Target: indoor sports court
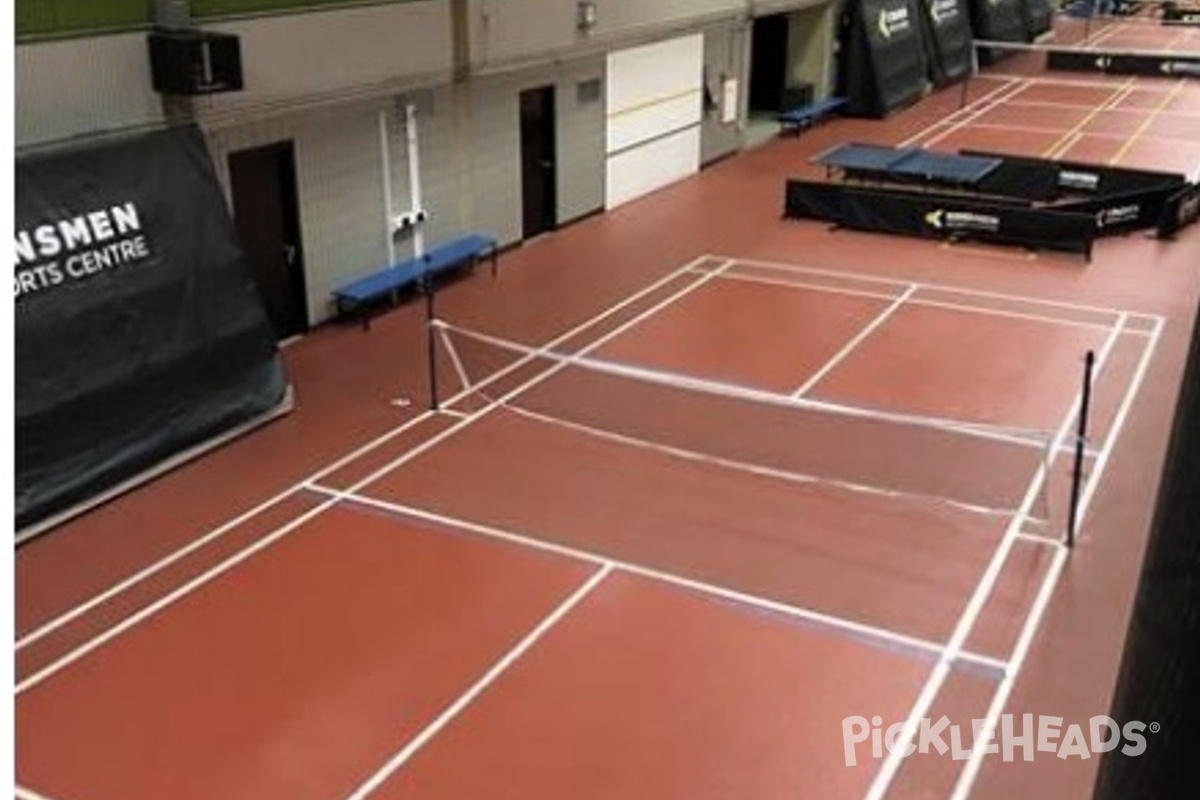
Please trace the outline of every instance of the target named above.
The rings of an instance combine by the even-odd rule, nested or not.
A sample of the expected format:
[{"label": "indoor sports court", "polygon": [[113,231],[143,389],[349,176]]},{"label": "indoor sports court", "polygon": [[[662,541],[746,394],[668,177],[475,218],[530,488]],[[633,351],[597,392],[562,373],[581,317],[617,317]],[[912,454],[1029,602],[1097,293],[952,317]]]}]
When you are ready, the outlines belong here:
[{"label": "indoor sports court", "polygon": [[[345,315],[338,286],[366,274],[374,262],[317,245],[309,226],[379,237],[378,226],[330,210],[378,195],[334,174],[325,218],[302,206],[309,293],[331,312],[284,336],[274,307],[253,310],[277,334],[289,408],[76,514],[58,507],[15,549],[16,795],[20,800],[610,798],[786,798],[864,800],[1101,798],[1103,754],[1002,756],[957,740],[1031,715],[1082,728],[1120,705],[1114,699],[1170,446],[1200,294],[1200,228],[1182,225],[1165,238],[1148,226],[1097,239],[1088,256],[965,236],[899,236],[780,215],[787,179],[835,181],[820,156],[848,142],[950,154],[979,152],[1176,176],[1180,209],[1200,178],[1200,83],[1193,74],[1131,75],[1051,69],[1049,51],[1200,56],[1199,28],[1163,24],[1149,12],[1132,18],[1054,16],[1048,41],[973,41],[970,73],[878,118],[839,115],[752,148],[736,148],[650,191],[678,149],[675,132],[636,143],[631,120],[653,106],[629,89],[626,108],[609,113],[608,200],[601,208],[545,229],[527,193],[504,209],[523,212],[521,231],[498,234],[483,266],[390,289],[388,303]],[[311,131],[281,117],[251,124],[234,104],[193,109],[226,201],[244,196],[236,154],[295,126],[301,199],[322,204],[310,175],[342,164],[329,143],[346,136],[361,159],[382,135],[386,210],[404,209],[403,239],[388,239],[388,264],[443,237],[444,217],[488,221],[495,208],[454,195],[468,175],[440,146],[457,124],[494,125],[481,109],[436,97],[409,105],[407,119],[364,111],[353,125],[321,117]],[[956,731],[950,750],[878,748],[881,734],[918,749],[927,722],[945,718]],[[608,64],[617,75],[656,67],[641,53]],[[577,201],[567,169],[559,164],[557,208]],[[1172,733],[1170,719],[1146,719],[1148,747]],[[111,218],[149,229],[149,203]],[[491,4],[484,11],[491,34],[515,23]],[[706,134],[697,132],[697,158],[729,131]],[[127,421],[129,431],[177,424],[154,418]],[[31,287],[18,316],[54,290]],[[257,27],[240,28],[247,67]],[[221,324],[238,327],[247,317],[227,307]],[[560,129],[559,154],[583,141]],[[344,263],[339,274],[318,271],[319,258]],[[249,333],[223,353],[255,348]],[[497,180],[485,165],[470,181]]]}]

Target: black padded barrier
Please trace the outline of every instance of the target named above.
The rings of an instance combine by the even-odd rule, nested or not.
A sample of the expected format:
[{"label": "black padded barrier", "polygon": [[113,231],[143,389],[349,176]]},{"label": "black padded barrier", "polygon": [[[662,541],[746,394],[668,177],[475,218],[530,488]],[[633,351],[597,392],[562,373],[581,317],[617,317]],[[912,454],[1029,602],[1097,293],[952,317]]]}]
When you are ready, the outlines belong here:
[{"label": "black padded barrier", "polygon": [[1049,32],[1052,28],[1054,11],[1049,0],[1022,0],[1022,10],[1028,39],[1033,40]]},{"label": "black padded barrier", "polygon": [[1185,7],[1172,3],[1163,4],[1161,19],[1162,23],[1170,25],[1200,26],[1200,7]]},{"label": "black padded barrier", "polygon": [[928,69],[917,0],[850,0],[844,10],[840,29],[839,94],[847,99],[847,113],[857,116],[882,117],[919,99],[928,89]]},{"label": "black padded barrier", "polygon": [[[969,0],[971,25],[976,39],[1000,42],[1026,42],[1032,40],[1025,19],[1026,14],[1024,6],[1025,0]],[[980,51],[980,61],[985,64],[990,60],[988,51],[984,49]]]},{"label": "black padded barrier", "polygon": [[925,40],[928,53],[930,78],[935,85],[942,86],[958,82],[970,76],[973,67],[972,34],[966,0],[921,0],[922,20],[925,27]]},{"label": "black padded barrier", "polygon": [[1200,77],[1200,56],[1184,54],[1126,53],[1095,50],[1087,51],[1068,49],[1052,49],[1047,52],[1046,65],[1048,70],[1146,77]]},{"label": "black padded barrier", "polygon": [[1179,232],[1200,220],[1200,183],[1188,185],[1174,193],[1169,199],[1157,224],[1157,236],[1161,239],[1170,239],[1175,237]]},{"label": "black padded barrier", "polygon": [[1057,190],[1085,194],[1120,194],[1166,186],[1182,186],[1187,180],[1183,174],[1062,160],[1055,160],[1034,157],[999,153],[983,150],[964,149],[960,152],[964,155],[1001,158],[1008,168],[1026,170],[1032,175],[1043,176],[1053,174]]},{"label": "black padded barrier", "polygon": [[1156,228],[1160,223],[1172,198],[1180,191],[1177,185],[1165,185],[1074,202],[1054,205],[1055,209],[1090,214],[1095,218],[1098,236],[1112,236],[1150,228]]},{"label": "black padded barrier", "polygon": [[1090,258],[1097,229],[1093,215],[1058,210],[1029,208],[990,201],[964,199],[959,195],[848,186],[823,182],[788,180],[785,189],[785,217],[821,220],[856,230],[948,240],[966,239],[1075,253]]}]

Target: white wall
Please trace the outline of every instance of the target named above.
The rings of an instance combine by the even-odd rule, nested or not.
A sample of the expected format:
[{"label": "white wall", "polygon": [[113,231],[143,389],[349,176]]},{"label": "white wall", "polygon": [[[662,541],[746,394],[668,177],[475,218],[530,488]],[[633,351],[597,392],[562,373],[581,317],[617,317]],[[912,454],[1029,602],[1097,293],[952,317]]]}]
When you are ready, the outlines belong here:
[{"label": "white wall", "polygon": [[634,38],[644,39],[676,32],[690,23],[709,24],[720,19],[733,19],[747,10],[747,0],[597,0],[597,25],[585,34],[576,28],[576,0],[470,0],[471,61],[477,68],[489,69],[547,54],[579,53],[587,49],[598,50],[630,44]]},{"label": "white wall", "polygon": [[15,49],[14,100],[15,142],[19,146],[95,132],[153,124],[163,119],[160,98],[151,88],[148,49],[144,32],[18,45]]},{"label": "white wall", "polygon": [[452,67],[452,57],[449,0],[426,0],[422,1],[257,18],[203,26],[211,30],[239,35],[245,87],[244,91],[212,95],[199,102],[197,110],[202,118],[222,119],[238,112],[291,104],[344,101],[347,97],[381,95],[407,80],[436,81],[447,79]]}]

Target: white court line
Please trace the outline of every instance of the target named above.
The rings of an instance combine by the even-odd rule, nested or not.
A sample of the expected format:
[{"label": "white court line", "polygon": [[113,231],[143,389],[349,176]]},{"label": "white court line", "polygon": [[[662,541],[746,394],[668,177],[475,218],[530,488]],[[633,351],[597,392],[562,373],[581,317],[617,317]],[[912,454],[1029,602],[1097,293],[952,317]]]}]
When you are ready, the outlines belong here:
[{"label": "white court line", "polygon": [[[936,308],[965,313],[970,313],[1106,332],[1111,330],[1111,325],[988,307],[941,301],[914,296],[906,301],[906,305]],[[727,271],[719,280],[740,281],[803,291],[815,291],[887,301],[895,300],[895,294],[878,293],[853,289],[845,289],[827,284],[809,283],[769,278],[752,275],[741,275]],[[1128,330],[1122,333],[1128,336],[1148,336],[1147,332]],[[921,290],[929,290],[928,286],[922,285]]]},{"label": "white court line", "polygon": [[877,330],[905,304],[919,288],[919,284],[913,283],[869,324],[847,343],[814,374],[803,384],[790,394],[798,400],[806,395],[836,368],[873,333]]},{"label": "white court line", "polygon": [[612,570],[612,565],[604,565],[490,668],[486,673],[461,695],[402,749],[348,796],[346,800],[363,800],[388,779],[459,715],[506,671],[606,579]]},{"label": "white court line", "polygon": [[[37,685],[123,633],[238,565],[256,553],[266,548],[333,506],[337,501],[329,501],[292,520],[238,553],[228,558],[112,627],[87,641],[16,685],[14,694],[18,695]],[[490,404],[406,452],[353,485],[350,492],[364,487],[396,468],[416,458],[499,407]],[[693,281],[581,349],[579,353],[584,354],[600,347],[707,282],[712,276]],[[563,367],[556,366],[528,380],[502,397],[502,401],[514,397],[547,379]],[[570,337],[565,335],[543,346],[545,350]],[[688,264],[676,271],[682,275]]]},{"label": "white court line", "polygon": [[1020,531],[1014,535],[1019,540],[1036,544],[1050,546],[1056,548],[1067,549],[1065,543],[1061,540],[1044,535],[1025,531]]},{"label": "white court line", "polygon": [[[314,485],[309,489],[348,502],[436,524],[446,528],[498,540],[596,565],[610,565],[619,571],[657,582],[671,585],[738,604],[840,631],[861,639],[872,640],[935,656],[943,653],[944,645],[922,638],[827,614],[804,607],[769,599],[699,580],[609,557],[589,551],[543,540],[495,526],[471,521],[412,506]],[[1002,659],[963,650],[960,657],[963,661],[1003,673],[1007,665]]]},{"label": "white court line", "polygon": [[[1041,307],[1111,316],[1116,320],[1122,316],[1132,319],[1141,319],[1151,322],[1157,318],[1152,314],[1052,300],[927,282],[922,284],[922,291],[941,291],[951,294],[1022,303],[1032,307]],[[848,278],[883,285],[906,287],[911,281],[790,263],[757,259],[737,258],[732,260],[741,265],[757,266],[794,274],[809,274],[844,279]]]},{"label": "white court line", "polygon": [[[374,439],[333,463],[235,518],[133,574],[113,586],[63,613],[18,640],[14,651],[19,651],[59,629],[145,580],[157,574],[268,510],[303,488],[308,482],[321,480],[421,424],[434,418],[433,412],[427,411]],[[689,271],[711,258],[706,255],[699,257],[611,307],[552,339],[547,346],[558,346],[622,310],[686,275]],[[518,361],[498,371],[479,385],[486,386],[518,369],[527,362]],[[465,390],[445,401],[450,406],[468,396],[469,392]]]},{"label": "white court line", "polygon": [[437,333],[442,342],[443,347],[448,354],[462,387],[462,392],[467,392],[472,390],[472,386],[466,370],[462,362],[456,349],[451,342],[445,329],[443,328],[437,328]]},{"label": "white court line", "polygon": [[[808,283],[797,281],[789,281],[752,275],[741,275],[731,272],[725,272],[719,279],[723,281],[739,281],[800,290],[832,293],[890,302],[896,298],[895,293],[876,292],[817,283]],[[704,274],[706,270],[693,270],[699,274]]]},{"label": "white court line", "polygon": [[[916,298],[910,301],[910,305],[942,309],[964,313],[973,313],[1028,322],[1106,332],[1111,331],[1112,325],[1015,311]],[[1123,335],[1133,336],[1144,335],[1137,331],[1124,331]]]},{"label": "white court line", "polygon": [[[887,756],[866,794],[867,800],[883,800],[902,763],[903,753],[916,735],[920,720],[926,716],[951,671],[958,654],[967,641],[999,580],[1004,566],[1024,524],[1024,516],[1031,508],[1049,476],[1049,465],[1043,463],[1034,474],[1022,504],[1020,513],[1015,516],[969,600],[940,659],[919,694],[904,725],[902,736]],[[1082,404],[1082,391],[1078,391],[1065,415],[1054,438],[1054,450],[1070,435],[1071,425]],[[1112,332],[1098,355],[1094,377],[1101,373],[1119,337],[1119,328]]]},{"label": "white court line", "polygon": [[[985,719],[983,731],[995,731],[997,721],[1003,712],[1020,673],[1066,562],[1067,550],[1059,551],[1045,578],[1016,643],[1004,678],[994,694]],[[1161,319],[1144,353],[1118,413],[1118,420],[1105,443],[1096,469],[1089,477],[1087,486],[1079,507],[1080,530],[1096,488],[1101,481],[1117,439],[1123,429],[1132,404],[1144,381],[1158,343],[1163,321]],[[951,796],[951,800],[967,800],[983,762],[983,751],[979,748],[971,757],[961,773]],[[987,741],[987,734],[983,733],[980,741]]]}]

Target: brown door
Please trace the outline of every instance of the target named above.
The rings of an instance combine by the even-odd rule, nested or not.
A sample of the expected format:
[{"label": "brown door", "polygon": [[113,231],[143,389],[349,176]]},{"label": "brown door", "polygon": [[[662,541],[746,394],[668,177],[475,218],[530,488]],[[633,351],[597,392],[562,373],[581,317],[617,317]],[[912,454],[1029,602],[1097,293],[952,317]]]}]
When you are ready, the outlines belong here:
[{"label": "brown door", "polygon": [[293,148],[290,141],[230,153],[229,160],[235,223],[243,245],[249,256],[254,276],[267,313],[278,338],[282,339],[304,332],[309,328],[304,273],[300,247],[300,231]]},{"label": "brown door", "polygon": [[520,124],[522,179],[523,237],[527,239],[554,228],[556,224],[556,143],[554,86],[546,86],[521,92],[520,98]]},{"label": "brown door", "polygon": [[789,32],[790,22],[787,14],[776,14],[757,18],[753,21],[751,52],[750,92],[749,102],[751,111],[761,111],[778,112],[780,108],[787,77]]}]

